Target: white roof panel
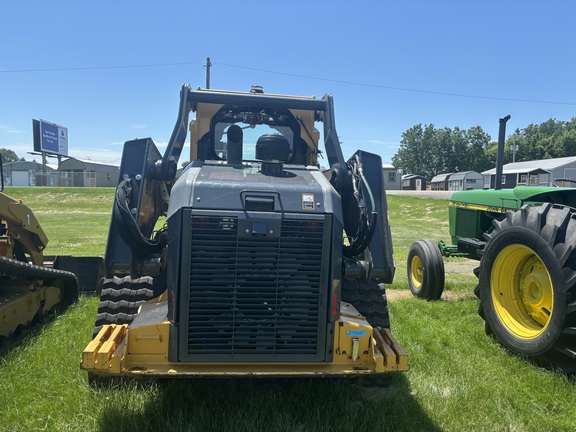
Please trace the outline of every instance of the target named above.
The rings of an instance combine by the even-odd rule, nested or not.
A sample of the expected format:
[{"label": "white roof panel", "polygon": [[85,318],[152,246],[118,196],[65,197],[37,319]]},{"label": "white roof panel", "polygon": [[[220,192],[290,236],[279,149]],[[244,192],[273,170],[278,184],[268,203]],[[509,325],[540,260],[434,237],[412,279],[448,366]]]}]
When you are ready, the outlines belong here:
[{"label": "white roof panel", "polygon": [[[572,163],[576,163],[576,156],[569,157],[548,159],[510,163],[503,166],[503,174],[520,173],[528,173],[539,169],[549,171]],[[482,174],[490,175],[495,173],[496,169],[492,167],[492,169],[482,172]]]}]

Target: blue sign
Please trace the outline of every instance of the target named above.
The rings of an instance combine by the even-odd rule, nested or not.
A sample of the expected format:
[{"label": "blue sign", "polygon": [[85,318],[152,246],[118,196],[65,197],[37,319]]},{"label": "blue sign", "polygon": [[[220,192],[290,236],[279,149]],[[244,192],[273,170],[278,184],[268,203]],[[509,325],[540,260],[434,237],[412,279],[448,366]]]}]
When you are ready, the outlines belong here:
[{"label": "blue sign", "polygon": [[68,129],[59,125],[41,120],[33,120],[34,134],[34,151],[67,156],[68,154]]},{"label": "blue sign", "polygon": [[52,124],[45,123],[41,121],[40,123],[41,139],[42,146],[40,147],[44,150],[42,151],[58,153],[59,151],[59,141],[58,143],[59,136],[58,131],[58,127]]}]

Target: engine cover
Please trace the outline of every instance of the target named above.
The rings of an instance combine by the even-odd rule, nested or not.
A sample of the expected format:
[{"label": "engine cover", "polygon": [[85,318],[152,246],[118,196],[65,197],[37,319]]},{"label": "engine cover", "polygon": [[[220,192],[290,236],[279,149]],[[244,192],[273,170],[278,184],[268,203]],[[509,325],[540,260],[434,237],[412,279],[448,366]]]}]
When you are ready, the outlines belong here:
[{"label": "engine cover", "polygon": [[320,171],[314,168],[284,167],[283,176],[267,176],[260,173],[257,164],[240,168],[218,163],[196,163],[189,167],[173,188],[170,202],[168,258],[169,318],[172,324],[170,361],[202,362],[209,361],[232,362],[316,362],[331,361],[333,353],[333,327],[339,311],[339,287],[342,271],[342,228],[339,198]]}]

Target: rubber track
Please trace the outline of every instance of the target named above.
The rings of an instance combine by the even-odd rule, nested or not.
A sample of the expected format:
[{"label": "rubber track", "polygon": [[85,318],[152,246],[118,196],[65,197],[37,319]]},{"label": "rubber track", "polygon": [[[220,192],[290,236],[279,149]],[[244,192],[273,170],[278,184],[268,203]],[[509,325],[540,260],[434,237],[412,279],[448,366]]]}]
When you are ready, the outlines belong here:
[{"label": "rubber track", "polygon": [[62,297],[65,304],[72,304],[77,300],[79,288],[78,280],[75,274],[71,272],[40,266],[9,258],[0,255],[0,275],[6,279],[25,280],[29,281],[38,280],[42,280],[44,285],[48,285],[58,281],[62,281],[63,287]]},{"label": "rubber track", "polygon": [[120,278],[115,277],[104,279],[94,331],[95,337],[104,324],[130,324],[138,313],[138,309],[143,303],[160,295],[163,289],[155,288],[154,280],[150,277],[144,277],[136,279],[132,279],[129,277]]},{"label": "rubber track", "polygon": [[105,301],[101,301],[99,305],[99,312],[102,313],[106,312],[111,313],[129,313],[134,310],[138,308],[142,303],[141,301],[135,301],[121,300],[117,302],[107,300]]},{"label": "rubber track", "polygon": [[11,274],[20,278],[37,279],[43,279],[51,282],[58,279],[64,279],[77,282],[76,274],[63,270],[54,269],[49,267],[40,266],[9,258],[0,255],[0,272],[4,275]]},{"label": "rubber track", "polygon": [[390,324],[389,313],[384,285],[373,282],[365,283],[354,280],[342,280],[342,300],[351,303],[367,320],[373,327],[390,328]]}]

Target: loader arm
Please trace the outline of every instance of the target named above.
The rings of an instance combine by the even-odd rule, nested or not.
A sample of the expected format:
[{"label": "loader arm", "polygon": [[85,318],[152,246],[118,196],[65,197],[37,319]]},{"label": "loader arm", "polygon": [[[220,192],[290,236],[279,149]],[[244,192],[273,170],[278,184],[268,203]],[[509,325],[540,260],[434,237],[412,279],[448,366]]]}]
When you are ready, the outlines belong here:
[{"label": "loader arm", "polygon": [[188,84],[183,84],[180,93],[180,102],[177,120],[175,125],[166,150],[160,163],[160,167],[156,174],[159,180],[173,180],[176,176],[177,168],[177,164],[186,140],[189,115],[191,108],[189,97],[191,90]]},{"label": "loader arm", "polygon": [[14,199],[3,193],[0,193],[0,217],[1,221],[0,236],[0,255],[12,258],[16,258],[22,261],[27,260],[26,255],[28,255],[33,264],[39,265],[43,265],[43,252],[48,242],[48,238],[30,208],[24,204],[21,200]]}]

